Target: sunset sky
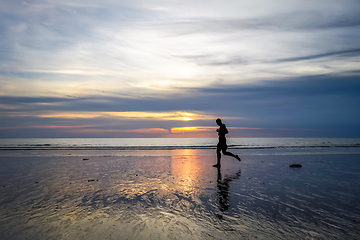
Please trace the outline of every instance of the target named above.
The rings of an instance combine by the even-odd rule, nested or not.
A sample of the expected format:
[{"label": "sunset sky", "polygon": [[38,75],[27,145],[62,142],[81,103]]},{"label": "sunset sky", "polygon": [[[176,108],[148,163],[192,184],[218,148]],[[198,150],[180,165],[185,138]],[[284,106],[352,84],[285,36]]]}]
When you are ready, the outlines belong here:
[{"label": "sunset sky", "polygon": [[232,0],[215,1],[211,0],[130,0],[126,1],[120,0],[0,0],[0,138],[19,137],[216,137],[216,118],[220,117],[229,129],[229,137],[360,137],[360,0]]}]

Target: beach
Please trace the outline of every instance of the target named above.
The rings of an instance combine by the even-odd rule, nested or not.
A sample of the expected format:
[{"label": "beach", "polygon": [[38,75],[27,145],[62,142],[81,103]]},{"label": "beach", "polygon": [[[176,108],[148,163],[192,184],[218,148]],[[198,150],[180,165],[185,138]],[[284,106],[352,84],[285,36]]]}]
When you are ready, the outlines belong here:
[{"label": "beach", "polygon": [[[214,150],[206,149],[180,149],[172,150],[91,151],[87,150],[32,150],[2,151],[0,159],[1,168],[0,215],[0,239],[357,239],[360,234],[360,171],[359,154],[340,155],[333,154],[299,155],[241,155],[241,151],[237,149],[232,151],[241,156],[242,162],[227,156],[223,156],[221,169],[212,167],[216,160]],[[302,168],[289,168],[294,163],[301,164]]]}]

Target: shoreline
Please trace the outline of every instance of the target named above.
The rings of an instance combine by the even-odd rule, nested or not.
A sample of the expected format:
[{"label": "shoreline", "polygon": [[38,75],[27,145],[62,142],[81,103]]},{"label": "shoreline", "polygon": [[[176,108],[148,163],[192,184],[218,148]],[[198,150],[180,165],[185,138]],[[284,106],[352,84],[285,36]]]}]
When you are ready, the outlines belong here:
[{"label": "shoreline", "polygon": [[[65,150],[59,149],[15,149],[11,150],[0,149],[0,158],[13,157],[48,157],[85,156],[111,157],[132,156],[140,156],[138,157],[147,156],[212,156],[216,157],[216,149],[191,148],[175,149],[128,149],[122,150],[90,149],[70,149],[66,148]],[[305,149],[301,148],[290,148],[292,149],[276,148],[250,149],[241,149],[227,148],[232,152],[240,156],[296,156],[301,155],[299,156],[340,155],[360,155],[360,147],[348,147],[344,148],[338,147],[325,147],[323,148],[309,148]]]},{"label": "shoreline", "polygon": [[[241,238],[292,239],[314,238],[321,239],[337,238],[342,239],[355,239],[360,233],[360,207],[357,202],[360,196],[360,170],[359,155],[241,155],[241,151],[235,153],[240,155],[242,162],[227,156],[222,157],[222,169],[211,167],[216,161],[216,153],[212,150],[176,150],[179,154],[140,155],[144,153],[135,153],[131,156],[118,155],[102,156],[93,155],[99,150],[71,156],[67,151],[59,151],[66,155],[44,156],[44,151],[27,151],[27,156],[0,157],[1,170],[0,211],[0,236],[4,239],[12,238],[61,239],[95,239],[100,236],[104,239],[154,239],[237,239]],[[303,164],[301,169],[290,169],[289,164]],[[86,154],[88,160],[82,160]]]}]

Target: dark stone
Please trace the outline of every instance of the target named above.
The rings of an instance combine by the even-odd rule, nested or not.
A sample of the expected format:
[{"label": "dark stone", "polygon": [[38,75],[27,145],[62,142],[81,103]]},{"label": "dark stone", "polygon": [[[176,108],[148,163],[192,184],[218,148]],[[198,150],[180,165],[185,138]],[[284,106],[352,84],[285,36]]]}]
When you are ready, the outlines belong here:
[{"label": "dark stone", "polygon": [[86,158],[85,158],[81,160],[87,161],[85,160],[90,160]]},{"label": "dark stone", "polygon": [[88,182],[95,181],[94,179],[89,179]]},{"label": "dark stone", "polygon": [[300,168],[303,166],[300,164],[293,164],[288,167],[292,168]]}]

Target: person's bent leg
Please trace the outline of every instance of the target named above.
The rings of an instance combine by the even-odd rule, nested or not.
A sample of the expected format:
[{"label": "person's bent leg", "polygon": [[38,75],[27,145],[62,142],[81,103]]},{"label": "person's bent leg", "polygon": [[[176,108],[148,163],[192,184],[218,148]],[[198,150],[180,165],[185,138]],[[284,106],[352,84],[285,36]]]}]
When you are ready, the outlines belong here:
[{"label": "person's bent leg", "polygon": [[224,152],[223,150],[223,154],[226,155],[231,156],[235,158],[240,161],[241,161],[240,157],[239,156],[225,150]]}]

